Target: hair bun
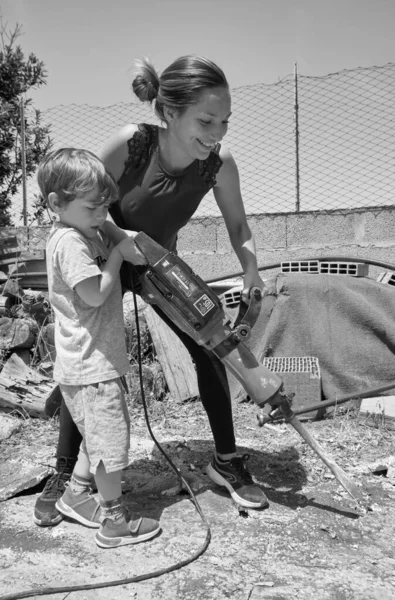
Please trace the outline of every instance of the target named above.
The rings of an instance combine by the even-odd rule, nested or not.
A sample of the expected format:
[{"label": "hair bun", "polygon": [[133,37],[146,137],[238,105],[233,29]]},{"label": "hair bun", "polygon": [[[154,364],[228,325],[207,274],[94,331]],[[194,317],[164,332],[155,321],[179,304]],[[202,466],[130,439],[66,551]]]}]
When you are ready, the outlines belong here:
[{"label": "hair bun", "polygon": [[152,63],[146,58],[136,61],[136,65],[135,76],[132,82],[132,88],[137,97],[143,102],[148,102],[152,103],[158,95],[160,82],[159,81],[159,77]]}]

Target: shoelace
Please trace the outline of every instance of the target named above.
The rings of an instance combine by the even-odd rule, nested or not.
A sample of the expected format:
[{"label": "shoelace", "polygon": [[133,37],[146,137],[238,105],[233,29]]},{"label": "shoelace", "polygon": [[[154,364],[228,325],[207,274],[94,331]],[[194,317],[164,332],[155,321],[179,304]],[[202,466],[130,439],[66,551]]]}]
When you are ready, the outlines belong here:
[{"label": "shoelace", "polygon": [[70,467],[68,459],[61,457],[58,462],[58,472],[52,475],[48,480],[43,491],[43,496],[47,498],[58,498],[59,495],[64,492],[65,488],[65,484],[70,478],[71,474],[69,471]]},{"label": "shoelace", "polygon": [[249,454],[245,454],[240,457],[233,458],[230,462],[232,466],[236,471],[238,476],[244,484],[249,485],[254,483],[251,475],[247,468],[245,463],[249,460],[250,456]]},{"label": "shoelace", "polygon": [[57,498],[61,492],[63,492],[65,488],[65,484],[68,478],[68,475],[66,478],[64,472],[60,473],[57,473],[51,476],[48,480],[45,486],[43,495],[48,498]]}]

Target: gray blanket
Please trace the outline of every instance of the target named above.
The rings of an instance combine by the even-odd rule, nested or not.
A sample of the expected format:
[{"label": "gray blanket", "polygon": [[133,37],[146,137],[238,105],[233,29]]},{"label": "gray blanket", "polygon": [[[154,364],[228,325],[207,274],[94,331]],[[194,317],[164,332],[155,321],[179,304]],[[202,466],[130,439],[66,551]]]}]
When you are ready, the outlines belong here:
[{"label": "gray blanket", "polygon": [[[368,388],[381,386],[395,380],[395,287],[369,279],[335,275],[297,274],[280,274],[266,281],[267,292],[263,300],[260,315],[248,344],[259,360],[268,353],[276,357],[309,356],[318,357],[321,373],[323,398],[332,398],[345,394],[362,392]],[[232,397],[240,399],[243,395],[241,385],[229,375]]]}]

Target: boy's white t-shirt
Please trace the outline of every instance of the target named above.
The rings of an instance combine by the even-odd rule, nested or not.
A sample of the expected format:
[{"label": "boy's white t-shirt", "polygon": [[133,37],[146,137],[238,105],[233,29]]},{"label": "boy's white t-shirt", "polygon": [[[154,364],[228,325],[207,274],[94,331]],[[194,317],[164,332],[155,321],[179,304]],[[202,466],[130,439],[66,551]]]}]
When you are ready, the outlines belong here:
[{"label": "boy's white t-shirt", "polygon": [[55,222],[48,239],[46,252],[49,294],[49,299],[55,314],[55,335],[56,357],[53,377],[56,382],[66,385],[82,385],[96,383],[116,378],[125,375],[129,368],[125,338],[121,284],[119,277],[109,296],[100,307],[92,307],[85,303],[75,291],[75,286],[83,280],[101,274],[100,265],[107,260],[112,246],[103,238],[88,239],[74,229]]}]

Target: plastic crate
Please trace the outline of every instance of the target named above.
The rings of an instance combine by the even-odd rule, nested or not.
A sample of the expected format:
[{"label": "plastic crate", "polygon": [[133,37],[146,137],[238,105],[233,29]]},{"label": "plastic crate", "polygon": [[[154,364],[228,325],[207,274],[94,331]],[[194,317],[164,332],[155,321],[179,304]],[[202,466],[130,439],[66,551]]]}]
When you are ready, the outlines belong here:
[{"label": "plastic crate", "polygon": [[377,282],[380,282],[384,284],[388,284],[394,286],[395,286],[395,273],[389,272],[382,272],[384,273],[380,273],[377,279]]},{"label": "plastic crate", "polygon": [[315,260],[306,260],[304,261],[290,261],[281,263],[281,273],[312,273],[319,274],[319,261]]},{"label": "plastic crate", "polygon": [[320,274],[343,275],[358,277],[367,277],[369,270],[369,265],[363,263],[341,262],[330,262],[324,261],[320,263]]},{"label": "plastic crate", "polygon": [[[293,409],[307,408],[322,401],[321,377],[318,358],[314,357],[264,357],[261,361],[262,364],[275,373],[281,378],[284,384],[284,392],[295,394],[292,404]],[[315,410],[300,415],[300,419],[307,419],[316,417],[319,411]]]}]

